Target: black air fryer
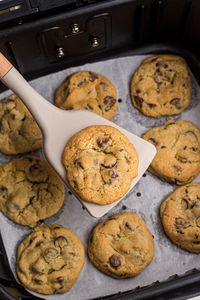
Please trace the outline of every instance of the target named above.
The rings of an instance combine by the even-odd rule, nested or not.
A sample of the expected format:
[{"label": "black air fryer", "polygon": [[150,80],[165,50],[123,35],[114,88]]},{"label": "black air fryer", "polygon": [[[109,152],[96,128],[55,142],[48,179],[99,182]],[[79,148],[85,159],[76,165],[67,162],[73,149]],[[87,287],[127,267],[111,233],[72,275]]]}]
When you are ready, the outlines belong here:
[{"label": "black air fryer", "polygon": [[[73,66],[80,65],[90,62],[100,61],[104,59],[135,54],[173,53],[183,56],[187,61],[193,73],[200,85],[200,0],[55,0],[0,0],[0,50],[28,80]],[[175,275],[164,282],[157,281],[151,285],[107,297],[101,299],[127,299],[169,300],[173,299],[180,300],[200,294],[200,271],[193,270],[180,277]],[[1,242],[0,247],[0,300],[31,300],[40,299],[33,296],[15,282],[9,269],[3,245]],[[4,90],[6,86],[0,85],[0,91]]]}]

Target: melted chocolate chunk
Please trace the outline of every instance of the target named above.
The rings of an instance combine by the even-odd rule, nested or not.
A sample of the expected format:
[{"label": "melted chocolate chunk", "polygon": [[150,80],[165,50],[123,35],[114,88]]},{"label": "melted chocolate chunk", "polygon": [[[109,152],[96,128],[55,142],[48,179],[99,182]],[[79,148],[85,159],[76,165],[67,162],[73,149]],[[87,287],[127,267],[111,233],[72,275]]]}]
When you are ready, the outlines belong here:
[{"label": "melted chocolate chunk", "polygon": [[187,225],[187,224],[186,220],[180,217],[177,217],[175,220],[175,225],[176,229],[180,230],[181,229],[185,228]]},{"label": "melted chocolate chunk", "polygon": [[5,199],[9,198],[8,197],[8,189],[2,185],[0,185],[0,197],[4,198]]},{"label": "melted chocolate chunk", "polygon": [[99,148],[104,148],[107,144],[110,138],[108,137],[104,137],[106,138],[98,138],[97,140],[97,144]]},{"label": "melted chocolate chunk", "polygon": [[181,201],[181,204],[184,209],[188,209],[190,205],[189,204],[188,200],[185,198],[184,197]]},{"label": "melted chocolate chunk", "polygon": [[111,267],[116,268],[118,268],[121,264],[120,257],[116,256],[117,255],[113,255],[109,258],[109,262],[111,266]]},{"label": "melted chocolate chunk", "polygon": [[179,162],[183,163],[187,163],[188,161],[189,160],[185,157],[180,156],[176,156],[176,158]]},{"label": "melted chocolate chunk", "polygon": [[82,80],[80,80],[77,85],[79,87],[81,87],[85,84],[86,80],[84,79]]},{"label": "melted chocolate chunk", "polygon": [[150,107],[148,108],[152,108],[151,109],[156,107],[157,105],[152,103],[148,103],[146,104]]},{"label": "melted chocolate chunk", "polygon": [[106,96],[104,99],[103,104],[104,102],[104,109],[105,111],[109,111],[114,105],[116,103],[116,99],[115,98],[110,96]]},{"label": "melted chocolate chunk", "polygon": [[134,230],[131,225],[127,222],[125,224],[125,228],[131,231],[133,231]]},{"label": "melted chocolate chunk", "polygon": [[62,236],[58,236],[60,237],[57,237],[54,241],[55,246],[61,247],[62,248],[68,245],[68,242],[66,238]]},{"label": "melted chocolate chunk", "polygon": [[159,144],[159,142],[154,138],[150,138],[149,141],[150,141],[156,146],[160,145]]},{"label": "melted chocolate chunk", "polygon": [[93,82],[97,79],[98,79],[98,75],[97,74],[93,72],[89,72],[90,76],[90,81]]},{"label": "melted chocolate chunk", "polygon": [[60,284],[60,288],[63,288],[65,283],[65,279],[63,277],[60,277],[56,278],[56,283],[59,283]]},{"label": "melted chocolate chunk", "polygon": [[43,284],[43,281],[39,279],[36,279],[35,277],[34,281],[36,284],[41,285]]},{"label": "melted chocolate chunk", "polygon": [[141,108],[143,104],[144,101],[143,98],[142,98],[138,96],[134,96],[134,98],[136,105],[140,107]]},{"label": "melted chocolate chunk", "polygon": [[69,94],[69,88],[67,87],[65,87],[62,92],[62,96],[61,94],[62,99],[60,100],[65,101]]},{"label": "melted chocolate chunk", "polygon": [[181,173],[183,169],[179,166],[175,165],[173,165],[174,170],[175,168],[176,173],[180,173],[179,174]]},{"label": "melted chocolate chunk", "polygon": [[181,109],[182,108],[181,103],[181,102],[180,98],[173,98],[170,102],[170,104],[174,105],[177,109]]},{"label": "melted chocolate chunk", "polygon": [[107,92],[108,88],[108,85],[104,82],[100,82],[100,86],[103,91],[103,92]]},{"label": "melted chocolate chunk", "polygon": [[112,170],[110,173],[110,183],[111,183],[118,177],[120,176],[115,172]]},{"label": "melted chocolate chunk", "polygon": [[44,170],[41,164],[37,163],[34,164],[30,166],[32,167],[29,168],[29,172],[34,176],[38,176],[39,175],[44,174]]},{"label": "melted chocolate chunk", "polygon": [[44,258],[47,263],[52,261],[53,260],[57,257],[58,257],[59,253],[57,249],[53,248],[51,248],[47,249],[44,253]]}]

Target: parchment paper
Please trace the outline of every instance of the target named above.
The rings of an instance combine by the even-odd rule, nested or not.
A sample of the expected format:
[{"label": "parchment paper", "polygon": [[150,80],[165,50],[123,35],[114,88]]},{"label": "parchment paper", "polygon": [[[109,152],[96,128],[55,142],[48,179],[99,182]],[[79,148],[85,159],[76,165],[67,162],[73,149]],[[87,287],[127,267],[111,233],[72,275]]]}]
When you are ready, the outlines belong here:
[{"label": "parchment paper", "polygon": [[[175,274],[180,275],[191,269],[200,267],[200,255],[192,254],[180,249],[171,243],[163,232],[159,217],[159,207],[161,202],[174,190],[176,186],[165,183],[147,172],[146,178],[144,176],[134,188],[104,219],[116,212],[127,210],[131,210],[139,214],[147,224],[154,236],[155,246],[155,254],[153,262],[137,277],[129,279],[117,280],[105,275],[96,269],[89,261],[86,254],[86,262],[83,270],[77,282],[69,292],[62,295],[52,295],[52,296],[36,295],[44,299],[59,300],[78,300],[89,299],[112,294],[136,288],[138,286],[145,286],[158,280],[162,281]],[[165,118],[161,118],[157,119],[145,117],[131,105],[129,94],[129,87],[131,76],[141,62],[146,56],[132,56],[104,61],[73,68],[36,79],[31,82],[32,86],[47,99],[52,102],[55,89],[64,80],[67,75],[79,70],[89,70],[104,74],[113,81],[118,91],[118,98],[123,99],[119,104],[118,114],[113,121],[119,125],[139,136],[151,127],[160,125],[164,123]],[[64,206],[58,214],[53,217],[48,219],[45,223],[57,223],[70,228],[80,237],[87,250],[87,243],[90,231],[99,220],[92,218],[76,199],[66,191],[66,197]],[[6,251],[10,267],[16,279],[15,267],[16,261],[16,250],[19,243],[31,231],[26,227],[15,224],[0,213],[0,230]],[[200,127],[200,89],[193,76],[192,77],[193,97],[191,106],[179,116],[173,117],[176,119],[187,119],[192,121]],[[0,154],[0,163],[4,163],[12,159],[11,157]],[[0,97],[1,99],[11,92],[5,92]],[[195,180],[200,182],[200,177]]]}]

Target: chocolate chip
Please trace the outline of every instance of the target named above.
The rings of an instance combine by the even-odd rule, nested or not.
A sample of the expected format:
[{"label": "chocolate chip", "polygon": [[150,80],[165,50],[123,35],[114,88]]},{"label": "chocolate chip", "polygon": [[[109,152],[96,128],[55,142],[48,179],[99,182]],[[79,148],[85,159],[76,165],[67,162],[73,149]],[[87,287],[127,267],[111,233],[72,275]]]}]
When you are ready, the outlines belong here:
[{"label": "chocolate chip", "polygon": [[110,183],[111,183],[118,177],[120,176],[115,172],[112,170],[110,172]]},{"label": "chocolate chip", "polygon": [[126,229],[127,229],[131,231],[133,231],[133,229],[131,225],[127,222],[125,224]]},{"label": "chocolate chip", "polygon": [[200,244],[200,241],[192,241],[193,244]]},{"label": "chocolate chip", "polygon": [[165,149],[167,147],[163,145],[162,144],[161,149]]},{"label": "chocolate chip", "polygon": [[98,75],[97,74],[93,72],[89,72],[90,76],[90,81],[93,82],[97,79],[98,79]]},{"label": "chocolate chip", "polygon": [[136,93],[138,94],[142,92],[141,91],[140,89],[136,89]]},{"label": "chocolate chip", "polygon": [[93,110],[93,107],[89,104],[87,104],[87,107],[91,110]]},{"label": "chocolate chip", "polygon": [[97,140],[97,144],[99,148],[104,148],[107,144],[110,138],[108,137],[103,138],[102,136],[102,138],[98,138]]},{"label": "chocolate chip", "polygon": [[184,146],[183,150],[186,150],[187,148],[187,146]]},{"label": "chocolate chip", "polygon": [[147,103],[147,104],[149,107],[150,108],[154,108],[158,105],[151,103]]},{"label": "chocolate chip", "polygon": [[187,199],[185,198],[184,197],[181,201],[181,204],[184,209],[188,209],[189,207],[189,203]]},{"label": "chocolate chip", "polygon": [[34,279],[34,282],[39,285],[42,285],[43,283],[43,281],[39,279]]},{"label": "chocolate chip", "polygon": [[46,251],[44,253],[44,258],[46,262],[50,262],[56,258],[57,256],[58,258],[59,253],[57,249],[53,248],[48,248],[50,249],[46,249]]},{"label": "chocolate chip", "polygon": [[37,247],[38,247],[43,243],[45,242],[42,240],[38,242],[34,245]]},{"label": "chocolate chip", "polygon": [[181,155],[177,155],[175,156],[178,161],[182,163],[187,163],[188,162],[188,158],[180,156]]},{"label": "chocolate chip", "polygon": [[54,230],[62,228],[62,226],[56,224],[56,225],[53,226]]},{"label": "chocolate chip", "polygon": [[67,87],[65,87],[62,92],[62,96],[60,97],[62,97],[62,101],[65,101],[69,94],[69,88]]},{"label": "chocolate chip", "polygon": [[4,198],[2,199],[7,199],[8,197],[8,190],[5,186],[1,185],[0,186],[0,197]]},{"label": "chocolate chip", "polygon": [[136,105],[140,107],[141,108],[143,104],[144,101],[143,98],[142,98],[138,96],[134,96],[134,98]]},{"label": "chocolate chip", "polygon": [[191,147],[192,151],[197,152],[198,151],[198,147],[192,147],[192,149]]},{"label": "chocolate chip", "polygon": [[156,65],[156,67],[160,68],[158,67],[164,67],[165,69],[169,66],[165,63],[163,62],[157,62]]},{"label": "chocolate chip", "polygon": [[196,200],[198,201],[196,201],[191,205],[191,209],[196,208],[200,208],[200,201]]},{"label": "chocolate chip", "polygon": [[151,137],[150,139],[149,137],[149,141],[150,141],[156,146],[160,145],[159,144],[159,143],[156,139]]},{"label": "chocolate chip", "polygon": [[66,238],[62,236],[58,236],[60,237],[57,237],[54,241],[55,246],[63,248],[64,247],[68,245],[68,242]]},{"label": "chocolate chip", "polygon": [[177,109],[181,109],[182,107],[180,98],[173,98],[170,102],[170,104],[174,105]]},{"label": "chocolate chip", "polygon": [[158,67],[162,66],[162,63],[161,62],[157,62],[155,66]]},{"label": "chocolate chip", "polygon": [[100,87],[102,88],[103,92],[107,92],[108,88],[108,85],[104,82],[100,82]]},{"label": "chocolate chip", "polygon": [[178,230],[186,227],[187,223],[186,220],[180,217],[179,217],[175,219],[175,226],[177,230],[178,228]]},{"label": "chocolate chip", "polygon": [[77,85],[79,87],[83,86],[85,84],[86,80],[85,78],[84,80],[80,80]]},{"label": "chocolate chip", "polygon": [[62,277],[58,277],[57,279],[56,277],[56,281],[55,279],[56,283],[59,283],[60,284],[60,288],[63,288],[65,283],[65,279]]},{"label": "chocolate chip", "polygon": [[174,168],[176,173],[180,174],[181,173],[183,169],[179,166],[175,165],[173,165],[173,169]]},{"label": "chocolate chip", "polygon": [[109,258],[109,262],[111,266],[111,267],[116,268],[118,268],[121,264],[120,257],[116,256],[117,255],[113,255]]},{"label": "chocolate chip", "polygon": [[104,99],[103,104],[104,102],[104,109],[105,111],[109,111],[114,105],[116,103],[116,99],[115,98],[110,96],[106,96]]},{"label": "chocolate chip", "polygon": [[29,172],[34,176],[36,176],[40,175],[44,173],[44,168],[40,165],[42,164],[36,163],[30,166],[32,167],[29,168]]}]

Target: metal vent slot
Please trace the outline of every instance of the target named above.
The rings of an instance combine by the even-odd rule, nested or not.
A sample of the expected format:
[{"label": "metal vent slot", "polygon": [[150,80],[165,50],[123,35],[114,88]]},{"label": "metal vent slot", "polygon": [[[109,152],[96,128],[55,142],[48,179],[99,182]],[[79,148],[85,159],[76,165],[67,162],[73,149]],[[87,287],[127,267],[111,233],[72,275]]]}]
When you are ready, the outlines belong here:
[{"label": "metal vent slot", "polygon": [[17,5],[5,8],[4,9],[0,9],[0,15],[1,15],[13,12],[17,10],[20,10],[22,8],[23,4],[18,4],[20,5]]}]

